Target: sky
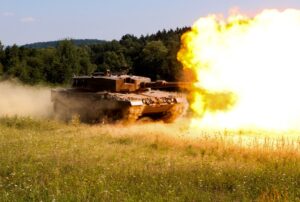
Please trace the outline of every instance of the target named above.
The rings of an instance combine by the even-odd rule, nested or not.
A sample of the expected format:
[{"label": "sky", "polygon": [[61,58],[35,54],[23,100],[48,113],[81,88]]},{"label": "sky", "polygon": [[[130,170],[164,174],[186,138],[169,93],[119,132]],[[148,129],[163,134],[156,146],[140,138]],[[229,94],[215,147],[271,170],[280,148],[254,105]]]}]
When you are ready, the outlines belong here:
[{"label": "sky", "polygon": [[21,45],[34,42],[49,41],[68,38],[83,39],[119,40],[124,34],[132,34],[136,36],[151,34],[163,29],[168,29],[186,26],[191,26],[198,18],[207,16],[209,14],[222,14],[226,16],[230,10],[238,8],[242,13],[246,13],[252,15],[264,9],[269,8],[285,9],[290,8],[300,9],[300,0],[204,0],[0,0],[0,41],[5,45]]}]

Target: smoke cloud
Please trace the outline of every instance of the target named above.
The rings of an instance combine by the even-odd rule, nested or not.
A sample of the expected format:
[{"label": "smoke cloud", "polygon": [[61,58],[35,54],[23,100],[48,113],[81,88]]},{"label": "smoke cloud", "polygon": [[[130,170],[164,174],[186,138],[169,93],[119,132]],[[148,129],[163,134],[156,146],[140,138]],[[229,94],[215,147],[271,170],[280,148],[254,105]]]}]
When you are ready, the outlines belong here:
[{"label": "smoke cloud", "polygon": [[37,87],[25,86],[20,84],[16,82],[9,81],[0,82],[0,116],[28,116],[32,117],[45,118],[50,116],[52,112],[52,107],[50,93],[50,89],[46,87]]}]

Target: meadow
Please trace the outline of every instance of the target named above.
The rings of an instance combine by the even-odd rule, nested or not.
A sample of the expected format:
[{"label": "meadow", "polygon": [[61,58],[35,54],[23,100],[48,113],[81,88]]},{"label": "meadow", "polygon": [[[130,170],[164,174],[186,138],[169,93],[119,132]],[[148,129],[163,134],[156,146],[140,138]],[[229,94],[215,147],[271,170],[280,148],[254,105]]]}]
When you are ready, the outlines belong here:
[{"label": "meadow", "polygon": [[[0,122],[0,201],[300,201],[300,142],[298,137],[290,139],[289,133],[271,134],[260,131],[210,131],[206,130],[190,131],[188,121],[182,120],[173,124],[154,123],[131,125],[86,125],[74,120],[68,124],[46,119],[34,119],[26,117],[1,117]],[[279,138],[273,139],[274,134]]]}]

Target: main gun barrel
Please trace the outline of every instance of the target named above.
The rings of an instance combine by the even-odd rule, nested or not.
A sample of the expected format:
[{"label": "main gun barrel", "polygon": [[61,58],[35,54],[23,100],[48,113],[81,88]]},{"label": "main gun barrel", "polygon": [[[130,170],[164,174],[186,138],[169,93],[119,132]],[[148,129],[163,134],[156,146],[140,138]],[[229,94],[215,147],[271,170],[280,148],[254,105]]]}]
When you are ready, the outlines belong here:
[{"label": "main gun barrel", "polygon": [[149,88],[156,89],[173,88],[178,88],[189,89],[194,85],[190,82],[172,82],[160,81],[156,81],[154,82],[142,82],[140,85],[141,88]]}]

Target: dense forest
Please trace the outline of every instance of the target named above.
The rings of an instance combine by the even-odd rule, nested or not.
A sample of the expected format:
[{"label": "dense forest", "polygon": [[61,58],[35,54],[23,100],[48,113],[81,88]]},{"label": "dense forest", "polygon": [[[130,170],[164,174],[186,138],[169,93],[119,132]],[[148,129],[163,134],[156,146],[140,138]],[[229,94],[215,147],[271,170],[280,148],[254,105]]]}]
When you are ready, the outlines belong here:
[{"label": "dense forest", "polygon": [[[63,41],[64,40],[58,40],[56,41],[38,42],[33,43],[24,45],[21,47],[30,48],[42,48],[57,47],[59,43]],[[86,45],[90,45],[101,44],[106,42],[105,40],[91,39],[68,39],[75,45],[79,45],[77,46]]]},{"label": "dense forest", "polygon": [[69,83],[73,75],[83,75],[90,74],[95,71],[104,71],[108,69],[112,72],[127,72],[133,74],[147,76],[153,79],[163,79],[171,81],[180,80],[182,77],[182,65],[177,61],[176,56],[180,46],[180,36],[190,28],[178,28],[175,30],[163,30],[151,35],[138,37],[128,34],[123,36],[119,41],[115,40],[111,41],[101,41],[101,43],[96,43],[92,44],[88,43],[75,44],[73,40],[68,39],[60,41],[54,46],[48,46],[42,47],[40,43],[39,46],[18,46],[16,45],[4,47],[0,41],[0,77],[5,78],[15,77],[25,83],[33,84],[40,83],[65,84]]}]

